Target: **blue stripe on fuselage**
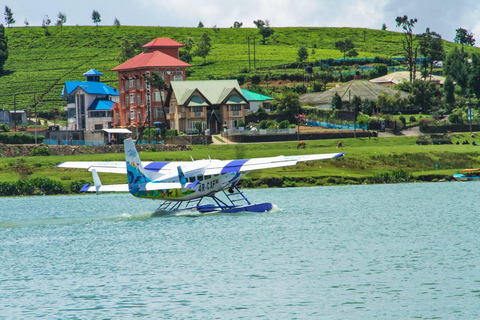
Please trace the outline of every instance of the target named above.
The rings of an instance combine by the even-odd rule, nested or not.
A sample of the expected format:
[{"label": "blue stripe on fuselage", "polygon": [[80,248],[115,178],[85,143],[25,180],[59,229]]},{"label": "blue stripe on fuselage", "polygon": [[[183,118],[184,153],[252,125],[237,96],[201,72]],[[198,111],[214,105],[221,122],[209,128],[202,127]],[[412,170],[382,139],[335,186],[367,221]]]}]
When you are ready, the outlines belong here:
[{"label": "blue stripe on fuselage", "polygon": [[144,169],[157,172],[159,171],[165,166],[171,162],[152,162],[144,167]]},{"label": "blue stripe on fuselage", "polygon": [[234,160],[229,163],[222,169],[221,174],[223,174],[233,172],[238,172],[245,163],[251,159],[240,159],[238,160]]}]

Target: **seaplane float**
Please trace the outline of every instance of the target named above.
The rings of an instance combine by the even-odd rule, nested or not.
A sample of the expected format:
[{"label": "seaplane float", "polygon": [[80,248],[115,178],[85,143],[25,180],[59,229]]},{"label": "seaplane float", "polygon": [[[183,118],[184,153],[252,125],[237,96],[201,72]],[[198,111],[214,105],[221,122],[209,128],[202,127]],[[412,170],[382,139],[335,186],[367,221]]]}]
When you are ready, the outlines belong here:
[{"label": "seaplane float", "polygon": [[[92,173],[94,185],[87,184],[82,187],[81,192],[129,192],[135,197],[161,200],[158,211],[196,210],[202,213],[213,212],[232,213],[245,211],[256,212],[263,212],[271,210],[273,206],[271,203],[251,203],[239,189],[237,185],[241,177],[254,170],[292,166],[300,162],[338,158],[344,156],[344,153],[320,154],[258,158],[231,160],[215,160],[211,159],[186,161],[158,162],[142,162],[139,156],[132,139],[124,140],[125,162],[117,162],[113,161],[99,162],[86,161],[78,162],[64,162],[56,166],[60,168],[67,168],[86,169]],[[127,184],[103,185],[98,174],[99,173],[115,173],[127,175]]]}]

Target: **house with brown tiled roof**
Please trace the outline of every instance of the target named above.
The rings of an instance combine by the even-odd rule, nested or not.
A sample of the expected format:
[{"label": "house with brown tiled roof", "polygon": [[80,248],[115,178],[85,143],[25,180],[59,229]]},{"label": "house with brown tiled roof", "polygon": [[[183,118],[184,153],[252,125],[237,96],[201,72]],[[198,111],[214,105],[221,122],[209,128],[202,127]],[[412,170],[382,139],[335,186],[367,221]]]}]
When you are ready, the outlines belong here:
[{"label": "house with brown tiled roof", "polygon": [[[146,79],[155,73],[161,76],[169,87],[172,82],[179,81],[184,81],[186,78],[186,69],[191,65],[179,60],[179,49],[184,45],[169,38],[156,38],[142,47],[148,51],[136,56],[114,68],[112,71],[118,71],[119,91],[119,102],[114,105],[113,112],[114,126],[118,128],[129,128],[135,137],[138,133],[138,129],[148,125],[152,126],[156,123],[168,123],[167,116],[164,112],[164,106],[166,99],[166,91],[159,91],[158,89],[151,87]],[[169,123],[170,128],[173,126]]]}]

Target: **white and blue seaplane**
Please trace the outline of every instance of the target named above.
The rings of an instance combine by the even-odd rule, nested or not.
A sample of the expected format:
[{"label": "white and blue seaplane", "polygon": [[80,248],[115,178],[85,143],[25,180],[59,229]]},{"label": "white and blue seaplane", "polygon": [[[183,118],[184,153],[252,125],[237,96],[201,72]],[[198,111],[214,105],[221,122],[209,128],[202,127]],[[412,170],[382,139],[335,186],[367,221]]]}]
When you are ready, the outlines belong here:
[{"label": "white and blue seaplane", "polygon": [[[159,211],[194,210],[201,212],[220,212],[231,213],[244,211],[257,212],[263,212],[271,210],[273,205],[269,203],[252,204],[237,187],[240,178],[249,172],[255,170],[291,166],[295,165],[299,162],[337,158],[342,157],[344,153],[321,154],[290,156],[283,156],[234,160],[215,160],[211,159],[173,162],[142,162],[138,154],[132,139],[125,139],[124,144],[126,162],[65,162],[56,166],[60,168],[69,168],[86,169],[92,172],[94,185],[84,185],[81,192],[129,192],[136,197],[154,199],[163,201],[158,208]],[[127,174],[127,184],[103,185],[97,172]]]}]

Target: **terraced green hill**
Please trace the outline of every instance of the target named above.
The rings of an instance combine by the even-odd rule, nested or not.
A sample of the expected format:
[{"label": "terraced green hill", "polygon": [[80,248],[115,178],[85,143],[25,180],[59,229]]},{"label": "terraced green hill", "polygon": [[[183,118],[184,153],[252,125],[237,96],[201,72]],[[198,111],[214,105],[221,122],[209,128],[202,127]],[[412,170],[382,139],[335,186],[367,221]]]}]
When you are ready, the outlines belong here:
[{"label": "terraced green hill", "polygon": [[[60,108],[64,103],[60,96],[65,81],[85,79],[82,74],[93,67],[104,74],[103,81],[117,88],[117,74],[109,70],[120,64],[116,58],[120,51],[119,47],[123,38],[146,43],[157,37],[168,37],[181,42],[188,37],[199,38],[202,33],[207,32],[211,36],[213,48],[204,66],[202,58],[194,57],[189,79],[233,78],[249,66],[247,38],[256,36],[256,68],[270,68],[275,72],[286,72],[277,66],[296,62],[299,46],[306,45],[309,53],[309,61],[321,59],[338,59],[343,57],[342,53],[335,49],[335,41],[351,38],[354,42],[360,57],[387,57],[402,56],[402,33],[388,31],[348,28],[275,28],[274,40],[269,39],[266,45],[261,45],[258,30],[253,28],[227,29],[154,27],[104,26],[65,26],[49,28],[50,35],[47,36],[41,27],[18,27],[5,29],[8,37],[9,57],[5,66],[6,73],[0,79],[0,109],[13,109],[14,101],[18,109],[24,109],[33,104],[34,94],[24,94],[32,91],[40,101],[37,106],[41,109]],[[446,49],[451,48],[454,44],[446,42]],[[253,68],[253,44],[250,49]]]}]

